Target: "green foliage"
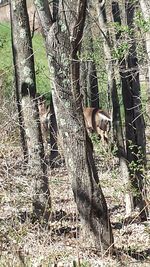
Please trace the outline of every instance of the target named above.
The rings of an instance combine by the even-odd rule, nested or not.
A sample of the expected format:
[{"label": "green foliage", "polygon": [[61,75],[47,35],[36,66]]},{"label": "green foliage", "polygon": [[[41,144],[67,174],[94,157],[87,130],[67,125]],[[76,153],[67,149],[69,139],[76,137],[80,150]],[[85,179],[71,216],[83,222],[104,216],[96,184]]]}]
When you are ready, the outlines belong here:
[{"label": "green foliage", "polygon": [[125,56],[129,50],[129,43],[125,41],[125,42],[120,43],[117,48],[116,47],[113,51],[113,58],[120,60],[125,57]]},{"label": "green foliage", "polygon": [[98,82],[99,90],[100,106],[101,106],[105,109],[107,109],[108,98],[107,95],[108,95],[107,90],[107,78],[105,62],[105,56],[103,50],[103,45],[101,37],[99,35],[93,36],[93,40],[89,34],[85,35],[83,40],[82,43],[82,47],[83,47],[82,51],[80,55],[80,60],[84,62],[93,61],[95,62],[96,66]]},{"label": "green foliage", "polygon": [[81,263],[77,263],[74,259],[73,263],[73,267],[90,267],[91,265],[88,261],[84,261]]},{"label": "green foliage", "polygon": [[128,38],[130,34],[131,36],[133,32],[134,31],[127,26],[129,25],[120,25],[120,23],[116,22],[112,23],[111,22],[111,26],[114,30],[116,36],[118,33],[120,37],[119,42],[118,42],[116,47],[114,46],[112,51],[112,55],[114,59],[120,60],[124,58],[128,52],[129,50],[129,42]]},{"label": "green foliage", "polygon": [[13,72],[12,65],[11,46],[10,26],[9,24],[1,24],[0,22],[0,78],[2,82],[2,86],[4,89],[3,91],[4,97],[8,97],[11,93],[12,84],[12,80]]},{"label": "green foliage", "polygon": [[[12,94],[13,74],[13,60],[12,56],[11,37],[11,31],[10,24],[6,23],[1,23],[0,26],[0,73],[2,73],[3,77],[4,96],[7,98]],[[33,40],[33,47],[35,63],[36,81],[37,88],[37,92],[44,94],[46,94],[47,98],[50,98],[50,93],[51,83],[49,77],[49,72],[46,55],[45,48],[42,36],[39,34],[35,34]]]},{"label": "green foliage", "polygon": [[7,70],[8,72],[8,70],[12,65],[11,48],[11,40],[10,25],[6,23],[5,24],[1,24],[0,22],[0,59],[1,57],[0,64],[0,69]]},{"label": "green foliage", "polygon": [[143,150],[141,146],[134,145],[129,139],[130,144],[129,149],[130,147],[131,152],[135,158],[135,160],[132,160],[129,165],[129,168],[132,176],[135,176],[137,172],[138,173],[144,173],[144,159]]},{"label": "green foliage", "polygon": [[131,29],[129,29],[128,25],[123,25],[121,24],[120,26],[120,23],[116,22],[112,23],[111,23],[114,29],[116,34],[119,33],[123,36],[123,34],[130,34],[131,33]]},{"label": "green foliage", "polygon": [[98,77],[101,84],[100,88],[101,87],[103,87],[103,89],[105,92],[106,94],[107,86],[107,78],[105,62],[105,56],[103,51],[103,47],[102,40],[98,37],[96,37],[93,41],[93,50],[94,50],[93,54],[93,58],[95,62],[97,67]]},{"label": "green foliage", "polygon": [[100,140],[99,139],[99,138],[96,133],[92,133],[90,136],[92,141],[96,146],[99,145]]},{"label": "green foliage", "polygon": [[144,32],[144,33],[150,31],[150,19],[146,21],[143,17],[142,13],[140,13],[142,12],[138,10],[136,13],[135,19],[134,21],[136,25],[140,28],[140,30]]},{"label": "green foliage", "polygon": [[44,43],[43,38],[40,34],[35,34],[33,40],[33,47],[35,63],[36,80],[37,86],[37,92],[42,93],[46,93],[50,92],[51,84],[48,66]]}]

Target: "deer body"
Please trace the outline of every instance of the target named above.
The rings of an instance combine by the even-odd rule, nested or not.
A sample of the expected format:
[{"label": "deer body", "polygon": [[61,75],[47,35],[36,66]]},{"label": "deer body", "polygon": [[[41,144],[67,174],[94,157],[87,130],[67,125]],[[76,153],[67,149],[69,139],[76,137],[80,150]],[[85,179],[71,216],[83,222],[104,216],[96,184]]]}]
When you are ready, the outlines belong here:
[{"label": "deer body", "polygon": [[49,132],[50,116],[50,107],[47,107],[46,105],[46,101],[44,97],[43,96],[39,96],[37,97],[38,103],[39,116],[40,118],[41,128],[43,139],[43,140],[46,144],[48,142]]},{"label": "deer body", "polygon": [[[86,128],[88,132],[95,132],[101,139],[103,143],[107,142],[108,144],[108,134],[110,130],[111,120],[111,118],[107,112],[97,108],[85,107],[87,108],[83,108],[83,112],[85,121]],[[50,105],[48,108],[46,105],[46,101],[44,97],[42,96],[38,96],[40,97],[37,97],[38,103],[38,105],[40,120],[43,139],[43,140],[46,144],[48,141],[49,134],[50,128],[50,115],[51,117]]]},{"label": "deer body", "polygon": [[87,127],[88,132],[93,132],[97,133],[97,134],[101,139],[104,144],[105,140],[108,144],[108,134],[110,130],[111,118],[107,112],[97,108],[93,108],[87,107],[88,108],[83,108],[83,112],[85,121],[86,129]]}]

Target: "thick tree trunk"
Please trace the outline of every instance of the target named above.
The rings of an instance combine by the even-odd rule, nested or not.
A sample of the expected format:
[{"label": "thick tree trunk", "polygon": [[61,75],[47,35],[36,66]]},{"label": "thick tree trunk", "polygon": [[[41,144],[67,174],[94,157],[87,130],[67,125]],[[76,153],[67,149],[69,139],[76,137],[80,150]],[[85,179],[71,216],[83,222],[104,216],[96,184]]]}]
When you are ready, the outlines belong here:
[{"label": "thick tree trunk", "polygon": [[38,115],[38,108],[37,103],[35,99],[36,89],[35,81],[34,62],[33,54],[30,31],[27,10],[26,5],[26,1],[22,0],[11,0],[11,18],[12,28],[13,46],[14,62],[17,63],[16,70],[16,79],[18,83],[19,90],[16,92],[18,93],[21,106],[21,111],[23,115],[24,124],[24,128],[26,135],[27,144],[28,150],[28,175],[31,180],[33,196],[32,195],[33,205],[33,211],[35,219],[39,219],[43,220],[43,216],[48,216],[50,209],[50,194],[48,186],[48,181],[46,169],[46,166],[44,162],[44,152],[41,133],[39,116]]},{"label": "thick tree trunk", "polygon": [[[78,13],[76,22],[74,26],[73,20],[76,18],[71,16],[75,12],[69,13],[68,6],[63,3],[64,7],[59,6],[59,16],[56,24],[55,22],[47,33],[48,38],[46,38],[48,51],[51,55],[51,63],[54,69],[54,91],[53,96],[54,104],[59,130],[63,139],[64,153],[68,173],[72,183],[72,187],[78,210],[82,220],[85,233],[86,243],[88,239],[88,245],[96,246],[100,250],[112,250],[113,246],[113,238],[106,202],[100,187],[98,176],[96,171],[92,154],[92,147],[85,129],[82,107],[82,98],[80,94],[79,71],[79,60],[77,56],[81,42],[85,18],[86,6],[86,0],[78,2]],[[37,4],[38,13],[40,13],[40,9]],[[63,21],[63,26],[60,26],[60,21]]]}]

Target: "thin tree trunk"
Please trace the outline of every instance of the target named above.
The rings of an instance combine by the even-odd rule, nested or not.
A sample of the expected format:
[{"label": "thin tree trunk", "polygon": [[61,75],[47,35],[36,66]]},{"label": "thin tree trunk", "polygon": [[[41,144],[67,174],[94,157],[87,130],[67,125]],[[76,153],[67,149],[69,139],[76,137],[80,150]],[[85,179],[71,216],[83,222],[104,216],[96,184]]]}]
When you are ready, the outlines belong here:
[{"label": "thin tree trunk", "polygon": [[89,106],[92,107],[99,108],[99,100],[98,83],[97,76],[96,65],[94,61],[92,60],[88,60],[87,63],[87,89],[89,97]]},{"label": "thin tree trunk", "polygon": [[50,110],[51,114],[50,119],[50,142],[51,148],[50,159],[50,163],[51,167],[55,167],[59,165],[59,157],[57,141],[58,131],[57,123],[56,118],[53,102],[53,99],[51,95]]},{"label": "thin tree trunk", "polygon": [[88,107],[89,105],[89,97],[87,89],[87,61],[82,61],[80,64],[80,82],[81,92],[83,96],[83,105],[84,107]]},{"label": "thin tree trunk", "polygon": [[[85,87],[84,88],[84,91],[81,91],[86,94],[83,94],[84,98],[85,107],[92,107],[99,108],[99,92],[98,85],[97,72],[95,60],[94,55],[93,32],[92,34],[92,22],[88,13],[87,15],[86,22],[87,28],[85,31],[84,36],[85,42],[85,46],[82,46],[81,53],[88,53],[88,57],[87,60],[81,62],[81,70],[80,70],[82,75],[81,78],[81,88]],[[86,102],[85,100],[86,97]]]},{"label": "thin tree trunk", "polygon": [[130,30],[129,42],[130,46],[126,61],[125,59],[120,60],[120,74],[122,81],[122,90],[123,100],[125,111],[125,119],[126,141],[127,155],[127,159],[129,163],[130,177],[132,188],[135,191],[133,199],[134,207],[138,207],[140,211],[140,215],[141,219],[145,220],[146,218],[147,212],[145,200],[145,191],[143,175],[143,170],[145,167],[145,146],[146,142],[145,137],[145,126],[144,119],[142,113],[142,107],[140,93],[140,86],[139,77],[138,62],[136,52],[136,45],[133,30],[134,4],[130,1],[127,1],[125,8],[126,8],[127,24]]},{"label": "thin tree trunk", "polygon": [[[113,238],[106,202],[100,187],[97,173],[95,167],[92,152],[91,142],[90,142],[85,129],[82,107],[82,97],[80,93],[80,85],[79,81],[80,73],[80,69],[79,60],[77,56],[80,50],[81,40],[82,37],[86,10],[86,0],[78,1],[78,12],[76,22],[74,25],[73,20],[75,19],[74,12],[69,13],[68,6],[64,2],[59,7],[59,16],[56,23],[53,24],[45,37],[46,37],[48,52],[51,56],[51,63],[54,69],[54,91],[53,95],[54,105],[59,130],[63,140],[64,154],[68,173],[72,183],[72,187],[77,207],[83,223],[83,228],[86,234],[85,236],[87,244],[95,246],[100,250],[112,250],[113,246]],[[60,21],[63,21],[65,27],[60,27]],[[73,3],[72,11],[75,8],[77,3]],[[40,13],[40,9],[37,4],[38,13]],[[42,19],[44,19],[44,14]]]},{"label": "thin tree trunk", "polygon": [[116,82],[113,64],[111,52],[112,42],[106,25],[107,21],[106,14],[105,6],[104,2],[100,3],[100,1],[97,5],[97,10],[102,39],[103,39],[103,43],[104,51],[106,59],[106,69],[108,80],[108,90],[109,94],[108,98],[112,97],[111,98],[113,107],[113,138],[116,143],[118,148],[121,155],[124,154],[124,145],[123,140],[122,127],[120,109],[119,100],[117,90]]},{"label": "thin tree trunk", "polygon": [[112,43],[112,39],[110,35],[106,25],[107,21],[105,6],[105,5],[104,1],[101,1],[97,6],[97,10],[99,17],[99,23],[101,30],[101,35],[103,39],[104,52],[106,57],[106,67],[108,78],[108,88],[109,93],[111,96],[113,108],[113,139],[116,144],[118,149],[118,153],[120,168],[122,175],[125,187],[126,187],[125,199],[126,213],[127,217],[130,214],[133,209],[133,206],[131,194],[129,191],[129,186],[130,182],[128,168],[128,164],[126,158],[126,154],[123,137],[121,116],[120,109],[120,108],[118,95],[114,69],[112,57],[111,52]]},{"label": "thin tree trunk", "polygon": [[[147,168],[149,173],[150,167],[150,29],[145,32],[145,42],[147,54],[148,58],[147,57],[148,69],[148,80],[147,97],[146,111],[148,118],[148,120],[146,128],[146,146],[147,164]],[[148,0],[139,0],[140,4],[144,19],[148,26],[150,22],[150,1]]]},{"label": "thin tree trunk", "polygon": [[107,21],[106,14],[105,5],[105,1],[97,1],[96,5],[98,17],[99,25],[100,25],[101,35],[103,41],[104,55],[105,53],[106,68],[107,78],[108,82],[107,83],[108,89],[107,87],[108,99],[108,107],[110,111],[112,105],[111,104],[111,94],[113,90],[114,80],[113,82],[114,76],[114,74],[112,70],[112,59],[110,51],[111,43],[111,41],[108,30],[106,26]]},{"label": "thin tree trunk", "polygon": [[[15,83],[16,93],[16,99],[18,112],[18,116],[20,132],[21,143],[24,156],[24,160],[25,166],[26,166],[28,159],[28,150],[26,136],[25,131],[23,118],[23,114],[21,106],[21,98],[19,90],[20,86],[19,82],[20,80],[19,73],[20,73],[17,66],[18,66],[19,62],[18,63],[18,58],[16,57],[16,53],[15,48],[13,34],[13,23],[11,23],[11,31],[12,39],[11,37],[12,43],[12,50],[13,56],[14,74]],[[12,12],[10,15],[12,16]],[[12,18],[11,16],[11,20],[12,22]]]},{"label": "thin tree trunk", "polygon": [[[119,135],[121,138],[120,143],[123,144],[123,152],[124,156],[120,158],[120,164],[122,172],[122,175],[126,191],[125,196],[126,216],[128,216],[134,211],[133,198],[131,190],[131,186],[130,179],[128,162],[127,157],[127,153],[124,144],[123,137],[123,133],[120,135]],[[120,12],[118,2],[114,1],[112,3],[112,13],[114,21],[115,22],[121,24]],[[120,32],[117,32],[115,37],[118,42],[120,37]],[[117,107],[117,102],[119,105],[119,101],[117,101],[116,105]],[[115,100],[115,97],[114,98]]]},{"label": "thin tree trunk", "polygon": [[90,56],[90,60],[87,60],[87,90],[90,98],[89,99],[89,106],[92,107],[99,108],[99,96],[98,83],[97,74],[96,65],[94,57],[94,48],[93,41],[92,26],[91,21],[88,13],[87,16],[87,20],[88,28],[88,32],[85,34],[88,42],[88,46],[87,48],[89,52]]},{"label": "thin tree trunk", "polygon": [[28,169],[27,174],[31,180],[32,191],[33,193],[32,197],[33,205],[33,214],[35,219],[42,220],[48,216],[49,216],[51,204],[50,203],[50,194],[48,186],[48,182],[46,166],[44,162],[44,151],[40,126],[40,121],[39,119],[37,102],[35,98],[36,90],[35,80],[34,63],[33,53],[29,23],[27,9],[26,5],[26,1],[22,0],[11,0],[11,19],[12,27],[13,47],[14,63],[17,63],[16,67],[16,78],[18,87],[17,94],[18,92],[21,107],[21,111],[23,115],[24,124],[24,128],[26,135],[27,144],[28,150]]}]

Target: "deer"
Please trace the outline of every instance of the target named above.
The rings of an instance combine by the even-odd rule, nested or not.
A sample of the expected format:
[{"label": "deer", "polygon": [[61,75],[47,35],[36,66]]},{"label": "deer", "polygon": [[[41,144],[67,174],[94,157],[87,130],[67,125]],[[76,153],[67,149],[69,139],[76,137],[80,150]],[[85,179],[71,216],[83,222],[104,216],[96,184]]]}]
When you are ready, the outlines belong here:
[{"label": "deer", "polygon": [[50,106],[47,107],[46,102],[46,100],[44,96],[39,94],[36,95],[38,105],[39,115],[41,126],[42,135],[44,143],[48,143],[49,136],[50,122],[50,117],[51,115],[50,110]]},{"label": "deer", "polygon": [[108,145],[108,139],[109,141],[108,135],[110,131],[111,126],[111,122],[112,120],[109,114],[105,111],[101,109],[96,108],[86,107],[87,108],[83,108],[83,111],[86,128],[89,134],[90,133],[95,132],[102,141],[103,144],[107,143]]},{"label": "deer", "polygon": [[[88,133],[90,133],[95,132],[102,141],[103,144],[108,143],[108,135],[110,130],[111,124],[111,120],[112,122],[110,115],[105,111],[101,109],[88,107],[84,107],[83,110],[83,112],[85,123],[86,128]],[[51,115],[50,106],[47,107],[46,105],[46,101],[45,97],[41,95],[37,95],[37,99],[38,103],[39,114],[41,125],[42,134],[44,142],[47,143],[48,141],[48,137],[50,130],[50,117]]]}]

